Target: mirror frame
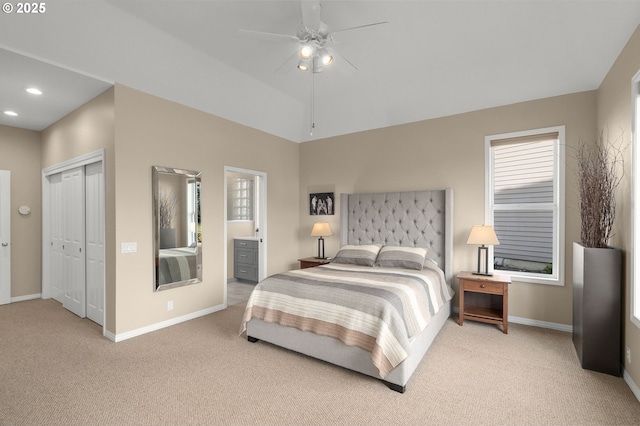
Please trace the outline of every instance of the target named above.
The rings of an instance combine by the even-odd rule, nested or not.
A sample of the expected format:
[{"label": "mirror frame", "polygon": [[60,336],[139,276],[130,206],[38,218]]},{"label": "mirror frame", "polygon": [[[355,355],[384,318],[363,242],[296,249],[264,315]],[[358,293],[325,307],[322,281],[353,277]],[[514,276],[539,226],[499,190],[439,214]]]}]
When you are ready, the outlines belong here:
[{"label": "mirror frame", "polygon": [[[201,191],[201,173],[196,171],[158,166],[152,166],[152,193],[153,197],[152,204],[153,218],[152,216],[153,236],[153,291],[155,292],[185,286],[202,282],[202,244],[196,241],[196,245],[193,248],[193,254],[195,257],[196,276],[194,278],[166,283],[159,283],[160,249],[161,251],[160,236],[160,185],[159,180],[161,175],[183,176],[187,179],[193,179]],[[197,216],[200,212],[200,196],[194,197],[195,206],[192,208]],[[195,231],[197,236],[197,218],[195,224],[196,228]]]}]

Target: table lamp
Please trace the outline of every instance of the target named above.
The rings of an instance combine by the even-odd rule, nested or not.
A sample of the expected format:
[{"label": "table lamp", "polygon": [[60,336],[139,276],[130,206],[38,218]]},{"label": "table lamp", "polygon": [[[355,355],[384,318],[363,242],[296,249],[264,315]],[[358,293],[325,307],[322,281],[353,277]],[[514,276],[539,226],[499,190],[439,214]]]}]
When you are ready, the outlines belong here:
[{"label": "table lamp", "polygon": [[[472,274],[489,276],[493,274],[488,272],[488,247],[485,245],[498,245],[500,244],[495,233],[493,226],[483,225],[474,225],[472,228],[467,241],[467,244],[479,245],[478,250],[478,270]],[[481,261],[484,257],[484,262]]]},{"label": "table lamp", "polygon": [[332,236],[333,234],[332,230],[328,222],[316,222],[313,226],[311,236],[319,237],[318,242],[318,255],[315,257],[318,259],[327,259],[324,255],[324,237],[328,236]]}]

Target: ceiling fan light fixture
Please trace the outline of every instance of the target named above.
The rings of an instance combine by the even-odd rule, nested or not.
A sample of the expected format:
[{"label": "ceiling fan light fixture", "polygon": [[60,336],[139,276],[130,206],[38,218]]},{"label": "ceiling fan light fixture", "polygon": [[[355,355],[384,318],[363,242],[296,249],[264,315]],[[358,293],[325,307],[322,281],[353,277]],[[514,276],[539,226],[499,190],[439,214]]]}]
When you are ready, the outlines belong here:
[{"label": "ceiling fan light fixture", "polygon": [[332,63],[334,59],[330,52],[327,48],[322,48],[319,53],[323,65],[328,65]]},{"label": "ceiling fan light fixture", "polygon": [[309,68],[309,61],[301,58],[298,63],[297,68],[302,71],[307,71]]},{"label": "ceiling fan light fixture", "polygon": [[313,48],[309,45],[304,45],[300,50],[300,57],[303,59],[310,59],[313,54]]},{"label": "ceiling fan light fixture", "polygon": [[313,73],[318,73],[323,72],[324,67],[323,69],[321,58],[320,58],[316,56],[313,61]]}]

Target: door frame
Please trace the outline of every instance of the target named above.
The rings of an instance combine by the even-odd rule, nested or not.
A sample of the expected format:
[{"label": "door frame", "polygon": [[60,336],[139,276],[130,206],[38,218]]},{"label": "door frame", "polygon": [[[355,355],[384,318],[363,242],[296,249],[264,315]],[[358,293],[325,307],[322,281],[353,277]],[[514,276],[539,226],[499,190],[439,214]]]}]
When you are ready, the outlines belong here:
[{"label": "door frame", "polygon": [[[7,170],[0,170],[0,196],[3,198],[0,202],[0,243],[4,245],[0,249],[0,305],[11,303],[11,209],[11,193],[10,176],[11,172]],[[9,254],[4,254],[6,250]],[[9,245],[4,246],[5,243]]]},{"label": "door frame", "polygon": [[224,190],[223,215],[224,225],[223,229],[224,253],[223,259],[224,263],[224,305],[227,306],[227,288],[228,272],[227,264],[228,260],[227,227],[227,175],[229,172],[246,174],[256,176],[260,179],[260,183],[258,187],[258,210],[259,223],[255,224],[260,231],[259,255],[258,270],[258,281],[262,280],[266,277],[267,265],[267,206],[267,173],[258,171],[229,166],[224,166]]},{"label": "door frame", "polygon": [[[79,167],[98,162],[102,163],[103,170],[101,182],[102,188],[102,206],[106,208],[104,197],[106,196],[105,189],[105,175],[106,171],[105,162],[105,149],[100,149],[90,153],[80,156],[71,159],[43,169],[42,172],[42,298],[47,299],[51,298],[51,282],[50,277],[51,263],[48,255],[51,230],[50,223],[51,219],[50,204],[50,187],[49,176]],[[105,294],[103,295],[105,302],[104,312],[106,313],[106,276],[102,278],[105,285],[103,290]],[[103,336],[106,330],[106,318],[103,318]],[[106,261],[105,257],[106,253],[103,252],[103,258]],[[103,224],[103,234],[105,225],[107,224]]]}]

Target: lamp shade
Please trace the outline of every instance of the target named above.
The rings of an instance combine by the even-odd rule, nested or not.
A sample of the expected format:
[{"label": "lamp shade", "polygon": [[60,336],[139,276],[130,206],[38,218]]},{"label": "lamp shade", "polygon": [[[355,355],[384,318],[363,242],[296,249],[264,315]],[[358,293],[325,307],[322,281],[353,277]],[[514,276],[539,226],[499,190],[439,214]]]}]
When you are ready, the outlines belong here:
[{"label": "lamp shade", "polygon": [[313,226],[311,233],[311,236],[316,237],[321,237],[332,236],[333,234],[332,230],[328,222],[316,222]]},{"label": "lamp shade", "polygon": [[467,241],[467,244],[478,245],[500,245],[499,241],[495,233],[493,226],[481,225],[474,225],[472,228]]}]

